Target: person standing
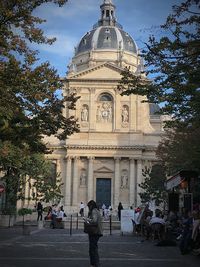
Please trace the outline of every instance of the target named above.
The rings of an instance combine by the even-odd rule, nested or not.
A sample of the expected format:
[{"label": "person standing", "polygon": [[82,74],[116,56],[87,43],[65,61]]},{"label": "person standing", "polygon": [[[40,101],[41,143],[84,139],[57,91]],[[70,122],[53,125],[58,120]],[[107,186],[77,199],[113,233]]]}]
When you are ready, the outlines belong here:
[{"label": "person standing", "polygon": [[89,239],[89,248],[90,264],[91,266],[89,267],[99,267],[100,262],[99,258],[98,249],[98,241],[101,236],[103,236],[102,222],[102,218],[100,213],[98,209],[97,210],[97,205],[95,201],[94,200],[90,200],[87,205],[89,210],[87,220],[92,224],[97,225],[97,233],[93,234],[89,233],[88,235]]},{"label": "person standing", "polygon": [[79,212],[82,218],[84,215],[84,210],[85,206],[83,202],[81,202],[80,205],[80,212]]},{"label": "person standing", "polygon": [[39,203],[38,201],[37,206],[37,212],[38,214],[37,221],[42,220],[43,207],[40,201]]},{"label": "person standing", "polygon": [[120,222],[121,220],[121,210],[123,210],[123,207],[121,202],[119,202],[118,209],[118,216]]}]

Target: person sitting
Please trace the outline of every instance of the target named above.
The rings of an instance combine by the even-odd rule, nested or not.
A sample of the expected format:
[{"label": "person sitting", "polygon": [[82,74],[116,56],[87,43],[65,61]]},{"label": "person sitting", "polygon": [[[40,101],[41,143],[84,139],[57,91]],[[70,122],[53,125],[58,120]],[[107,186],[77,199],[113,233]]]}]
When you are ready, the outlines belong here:
[{"label": "person sitting", "polygon": [[57,211],[57,206],[55,205],[52,206],[51,217],[51,222],[50,227],[54,229],[55,227],[56,229],[56,225]]},{"label": "person sitting", "polygon": [[59,208],[57,214],[56,220],[57,222],[61,222],[62,221],[64,217],[64,213],[61,208]]},{"label": "person sitting", "polygon": [[163,225],[165,225],[165,223],[164,219],[160,217],[161,216],[157,214],[156,216],[151,218],[149,222],[149,225],[156,224],[154,223],[159,223]]},{"label": "person sitting", "polygon": [[165,222],[163,218],[161,218],[161,213],[157,212],[159,213],[156,213],[156,216],[151,218],[149,222],[150,228],[151,226],[152,237],[154,240],[156,236],[157,236],[159,240],[163,239],[163,237],[165,230]]}]

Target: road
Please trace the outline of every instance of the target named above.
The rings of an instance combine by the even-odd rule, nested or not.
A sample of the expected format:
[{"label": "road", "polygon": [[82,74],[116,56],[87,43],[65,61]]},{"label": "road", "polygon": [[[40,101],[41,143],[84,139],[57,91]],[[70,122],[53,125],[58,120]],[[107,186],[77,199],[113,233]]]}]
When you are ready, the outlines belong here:
[{"label": "road", "polygon": [[[0,229],[0,266],[3,267],[59,267],[89,267],[88,246],[88,237],[80,230],[75,231],[71,237],[68,230],[62,229],[40,229],[42,230],[33,229],[30,236],[26,236],[22,235],[19,228],[17,231],[6,229]],[[200,261],[200,257],[196,257],[192,255],[181,255],[178,247],[160,247],[156,246],[157,241],[148,241],[144,240],[140,237],[134,236],[123,236],[118,232],[113,232],[112,235],[106,234],[100,239],[99,246],[99,251],[102,267],[131,267],[135,266],[140,267],[175,267],[179,266],[184,267],[188,266],[199,267]]]}]

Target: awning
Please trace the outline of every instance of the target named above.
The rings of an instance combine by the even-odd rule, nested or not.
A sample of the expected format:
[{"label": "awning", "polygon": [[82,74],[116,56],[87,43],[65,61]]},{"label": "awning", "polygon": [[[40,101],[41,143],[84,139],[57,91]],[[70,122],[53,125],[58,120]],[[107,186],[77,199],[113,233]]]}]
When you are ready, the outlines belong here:
[{"label": "awning", "polygon": [[165,186],[166,184],[166,189],[169,190],[174,188],[175,187],[176,187],[182,183],[180,182],[182,182],[191,178],[196,178],[198,175],[198,173],[194,171],[189,171],[183,170],[181,171],[180,171],[174,175],[172,176],[167,180]]}]

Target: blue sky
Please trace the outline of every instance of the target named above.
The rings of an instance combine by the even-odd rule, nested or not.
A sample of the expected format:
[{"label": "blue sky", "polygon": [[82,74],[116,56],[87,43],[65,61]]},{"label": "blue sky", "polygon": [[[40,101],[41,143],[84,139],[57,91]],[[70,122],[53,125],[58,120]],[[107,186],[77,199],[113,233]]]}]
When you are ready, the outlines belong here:
[{"label": "blue sky", "polygon": [[[61,77],[65,76],[69,62],[72,57],[74,52],[74,48],[78,43],[83,35],[88,31],[92,29],[93,24],[97,22],[100,17],[100,6],[103,2],[103,0],[69,0],[65,6],[60,8],[52,4],[45,4],[41,6],[35,11],[35,15],[47,20],[48,21],[41,26],[47,37],[56,37],[57,41],[51,46],[43,45],[34,45],[35,49],[39,50],[39,55],[40,61],[48,61],[57,69],[59,74]],[[117,21],[123,26],[124,30],[130,34],[136,42],[139,48],[142,48],[149,34],[152,33],[152,27],[154,32],[159,35],[158,25],[164,23],[167,16],[171,11],[173,5],[183,2],[182,0],[113,0],[113,2],[116,6],[116,13]]]}]

